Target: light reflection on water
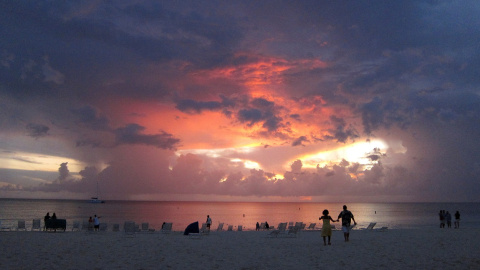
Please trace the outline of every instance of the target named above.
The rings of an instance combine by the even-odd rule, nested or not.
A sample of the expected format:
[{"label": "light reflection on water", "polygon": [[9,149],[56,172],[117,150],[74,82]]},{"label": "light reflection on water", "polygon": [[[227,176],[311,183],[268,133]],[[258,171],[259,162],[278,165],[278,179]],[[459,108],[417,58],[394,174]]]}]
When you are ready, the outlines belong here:
[{"label": "light reflection on water", "polygon": [[[0,217],[2,224],[16,228],[16,222],[21,219],[26,220],[27,227],[31,225],[33,218],[42,218],[49,211],[51,216],[55,211],[58,218],[67,219],[67,228],[71,227],[74,220],[86,220],[95,214],[101,216],[101,221],[110,224],[116,223],[123,224],[124,221],[131,220],[138,223],[149,222],[150,226],[158,230],[163,222],[173,222],[173,230],[182,231],[189,224],[196,221],[200,223],[204,222],[209,214],[213,220],[213,229],[216,229],[220,222],[224,223],[224,230],[229,225],[233,225],[235,230],[238,225],[242,225],[245,230],[254,230],[256,222],[267,222],[272,226],[277,226],[281,222],[305,222],[307,226],[311,223],[319,223],[318,219],[324,209],[328,209],[335,220],[342,209],[343,204],[337,203],[298,203],[206,202],[150,202],[128,201],[109,201],[104,204],[94,204],[83,201],[65,200],[34,200],[0,199]],[[353,212],[359,228],[364,228],[371,222],[377,222],[376,227],[403,228],[438,227],[438,213],[440,209],[448,210],[453,215],[457,209],[462,215],[462,227],[478,227],[480,223],[480,203],[349,203],[347,208]],[[340,223],[334,223],[338,227]]]}]

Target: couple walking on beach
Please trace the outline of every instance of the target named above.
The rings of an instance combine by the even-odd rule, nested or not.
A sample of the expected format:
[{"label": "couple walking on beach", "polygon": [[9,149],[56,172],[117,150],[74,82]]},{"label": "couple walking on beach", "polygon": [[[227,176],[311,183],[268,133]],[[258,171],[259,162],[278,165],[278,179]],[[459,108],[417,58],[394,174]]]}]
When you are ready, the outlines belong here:
[{"label": "couple walking on beach", "polygon": [[323,236],[324,245],[327,245],[326,239],[328,236],[328,245],[331,245],[330,239],[331,240],[332,231],[330,223],[330,221],[334,222],[338,222],[341,217],[342,221],[342,230],[344,234],[345,243],[349,241],[349,235],[351,227],[351,221],[353,220],[355,226],[356,222],[352,213],[348,210],[346,205],[343,206],[343,210],[338,216],[337,220],[333,220],[331,216],[329,216],[329,211],[326,209],[322,212],[323,216],[319,218],[319,220],[323,220],[323,224],[321,234],[322,238]]}]

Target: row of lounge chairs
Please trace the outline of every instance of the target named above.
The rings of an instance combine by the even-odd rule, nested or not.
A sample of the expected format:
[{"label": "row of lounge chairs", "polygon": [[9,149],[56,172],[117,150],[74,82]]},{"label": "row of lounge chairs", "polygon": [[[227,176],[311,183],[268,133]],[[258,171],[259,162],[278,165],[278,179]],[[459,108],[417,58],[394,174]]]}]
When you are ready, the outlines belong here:
[{"label": "row of lounge chairs", "polygon": [[[124,230],[129,232],[138,233],[151,233],[155,232],[155,229],[151,228],[147,222],[139,224],[135,224],[135,222],[127,221],[124,225]],[[16,228],[11,226],[7,226],[3,224],[0,219],[0,231],[9,231],[13,230],[20,231],[28,231],[25,220],[18,220]],[[78,221],[73,221],[72,231],[94,231],[93,225],[87,221],[82,222]],[[32,223],[31,232],[36,230],[41,231],[45,228],[41,226],[41,219],[33,219]],[[159,232],[166,233],[171,232],[172,228],[172,223],[164,223]],[[99,231],[108,231],[108,223],[100,223],[99,227]],[[120,224],[112,224],[112,231],[116,232],[120,231]]]}]

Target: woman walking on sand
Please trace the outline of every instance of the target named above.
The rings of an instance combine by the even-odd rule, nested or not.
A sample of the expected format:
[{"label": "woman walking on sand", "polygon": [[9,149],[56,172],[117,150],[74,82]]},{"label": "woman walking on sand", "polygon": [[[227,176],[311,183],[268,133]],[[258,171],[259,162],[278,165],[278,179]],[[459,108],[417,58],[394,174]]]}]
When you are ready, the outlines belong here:
[{"label": "woman walking on sand", "polygon": [[321,232],[321,236],[323,237],[324,245],[327,245],[326,239],[328,236],[328,245],[331,245],[331,238],[332,232],[331,228],[330,221],[335,222],[328,214],[329,214],[329,211],[326,209],[322,212],[323,216],[319,218],[319,220],[323,220],[323,224]]}]

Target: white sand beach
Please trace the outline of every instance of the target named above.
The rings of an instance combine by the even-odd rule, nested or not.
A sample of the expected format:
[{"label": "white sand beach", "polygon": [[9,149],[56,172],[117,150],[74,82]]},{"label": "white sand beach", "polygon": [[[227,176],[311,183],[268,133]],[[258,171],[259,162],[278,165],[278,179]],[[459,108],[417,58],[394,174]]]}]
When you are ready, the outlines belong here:
[{"label": "white sand beach", "polygon": [[385,232],[357,230],[352,231],[349,242],[344,242],[342,232],[333,231],[332,246],[324,246],[319,231],[303,231],[295,238],[267,238],[268,231],[232,231],[213,232],[198,239],[193,239],[180,232],[172,232],[171,234],[147,233],[128,236],[121,232],[72,232],[4,231],[0,232],[0,269],[343,269],[347,268],[358,269],[480,269],[480,244],[479,237],[480,229],[450,229],[428,228],[430,229],[390,230]]}]

